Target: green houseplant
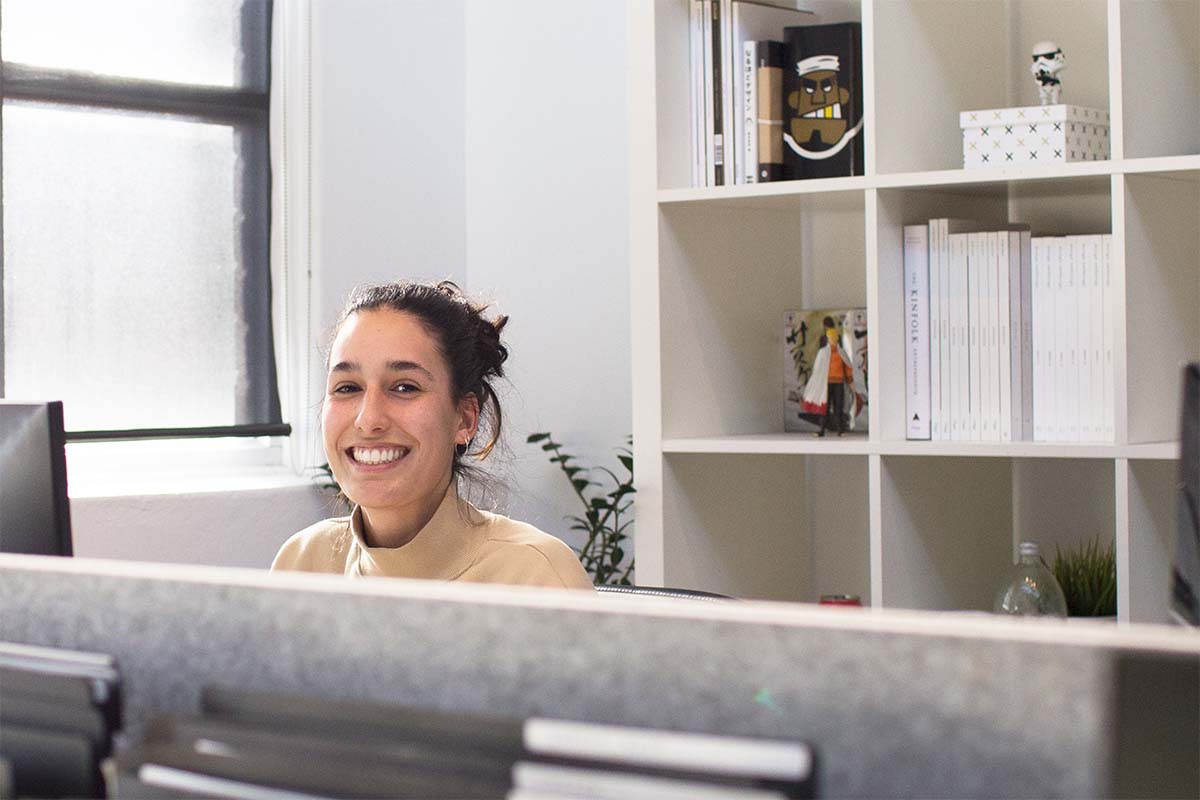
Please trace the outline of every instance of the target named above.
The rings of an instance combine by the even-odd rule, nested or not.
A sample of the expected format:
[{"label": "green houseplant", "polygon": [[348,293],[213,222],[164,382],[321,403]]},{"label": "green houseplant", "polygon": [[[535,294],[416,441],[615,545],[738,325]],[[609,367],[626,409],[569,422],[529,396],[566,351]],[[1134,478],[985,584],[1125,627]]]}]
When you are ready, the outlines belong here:
[{"label": "green houseplant", "polygon": [[[581,531],[587,536],[579,554],[580,562],[596,584],[630,585],[634,564],[631,556],[625,564],[629,528],[633,522],[630,510],[633,503],[633,467],[632,452],[626,447],[618,450],[618,460],[626,474],[623,479],[606,467],[584,468],[575,463],[575,457],[563,451],[562,446],[547,432],[529,434],[526,443],[541,444],[542,450],[550,454],[549,460],[560,468],[583,507],[583,516],[570,515],[571,529]],[[590,478],[599,472],[607,479],[603,483]],[[604,491],[610,481],[613,488]]]},{"label": "green houseplant", "polygon": [[1056,546],[1052,572],[1062,588],[1067,602],[1069,616],[1088,617],[1116,616],[1116,580],[1115,547],[1112,541],[1103,547],[1097,538],[1084,544],[1063,550]]}]

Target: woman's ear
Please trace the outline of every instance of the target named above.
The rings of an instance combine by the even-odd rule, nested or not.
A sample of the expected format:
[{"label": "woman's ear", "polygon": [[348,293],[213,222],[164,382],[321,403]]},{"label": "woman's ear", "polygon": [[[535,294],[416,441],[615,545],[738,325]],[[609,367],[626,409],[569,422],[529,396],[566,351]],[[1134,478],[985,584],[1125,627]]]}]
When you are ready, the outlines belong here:
[{"label": "woman's ear", "polygon": [[458,444],[468,444],[474,437],[478,426],[480,413],[480,406],[478,398],[474,393],[467,393],[459,402],[459,410],[460,418],[458,430],[459,437]]}]

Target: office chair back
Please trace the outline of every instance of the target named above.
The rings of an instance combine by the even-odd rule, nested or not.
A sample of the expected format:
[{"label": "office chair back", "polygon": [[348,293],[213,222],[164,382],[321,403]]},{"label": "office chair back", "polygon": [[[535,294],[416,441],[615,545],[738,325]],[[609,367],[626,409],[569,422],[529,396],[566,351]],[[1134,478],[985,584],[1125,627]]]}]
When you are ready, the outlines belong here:
[{"label": "office chair back", "polygon": [[725,595],[698,590],[678,588],[628,585],[599,585],[595,587],[598,592],[609,594],[626,594],[665,597],[706,601],[719,601],[736,599]]}]

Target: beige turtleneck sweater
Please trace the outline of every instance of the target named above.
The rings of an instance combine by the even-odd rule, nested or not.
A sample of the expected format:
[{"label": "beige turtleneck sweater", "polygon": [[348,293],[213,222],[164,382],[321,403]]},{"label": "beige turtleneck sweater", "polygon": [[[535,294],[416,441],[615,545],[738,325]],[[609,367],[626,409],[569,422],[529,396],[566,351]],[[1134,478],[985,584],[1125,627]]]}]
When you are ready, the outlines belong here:
[{"label": "beige turtleneck sweater", "polygon": [[361,509],[356,506],[349,516],[321,521],[291,536],[280,548],[270,569],[343,574],[349,576],[372,576],[461,581],[563,588],[592,588],[592,582],[573,551],[561,541],[533,526],[479,510],[458,496],[452,484],[432,518],[409,543],[397,548],[371,547],[364,541]]}]

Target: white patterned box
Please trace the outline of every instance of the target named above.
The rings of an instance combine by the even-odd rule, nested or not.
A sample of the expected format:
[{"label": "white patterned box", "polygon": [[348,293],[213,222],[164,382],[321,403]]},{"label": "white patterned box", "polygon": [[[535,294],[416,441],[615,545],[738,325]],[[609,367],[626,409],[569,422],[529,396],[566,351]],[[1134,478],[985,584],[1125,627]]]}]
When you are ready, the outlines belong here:
[{"label": "white patterned box", "polygon": [[1050,105],[978,110],[961,112],[960,121],[963,137],[963,168],[1089,161],[1109,159],[1109,115],[1107,111],[1065,104]]}]

